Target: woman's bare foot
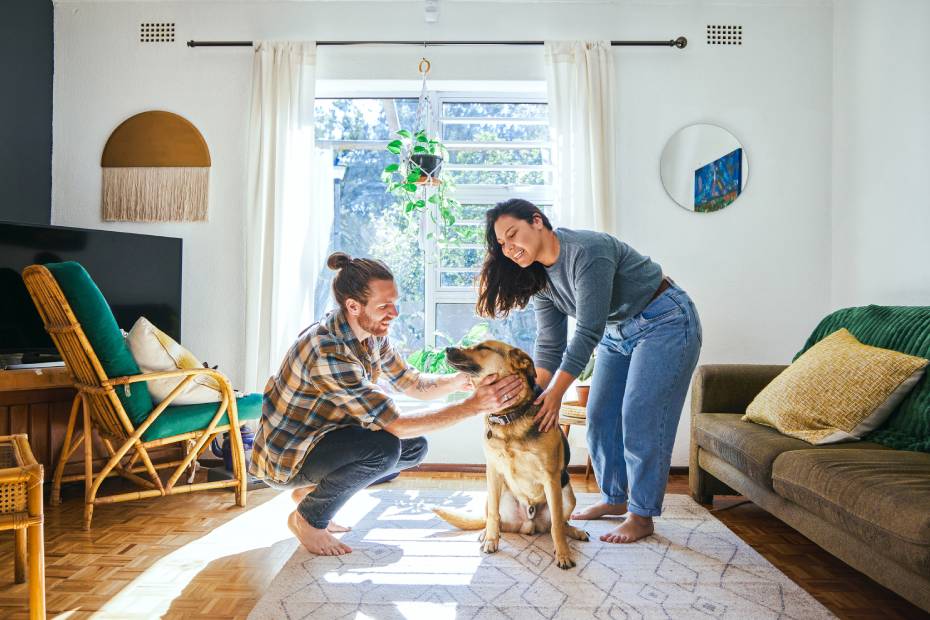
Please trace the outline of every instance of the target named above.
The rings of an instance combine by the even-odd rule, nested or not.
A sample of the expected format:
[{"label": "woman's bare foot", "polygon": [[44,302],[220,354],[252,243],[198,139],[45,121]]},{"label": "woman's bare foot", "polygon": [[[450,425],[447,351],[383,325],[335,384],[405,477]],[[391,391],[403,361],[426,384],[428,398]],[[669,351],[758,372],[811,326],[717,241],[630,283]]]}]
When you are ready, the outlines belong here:
[{"label": "woman's bare foot", "polygon": [[[306,495],[313,491],[316,487],[314,484],[308,487],[298,488],[293,490],[291,496],[293,501],[299,504]],[[351,527],[338,524],[331,520],[325,529],[331,533],[342,533],[351,531]]]},{"label": "woman's bare foot", "polygon": [[310,552],[317,555],[336,556],[351,553],[352,549],[338,540],[326,529],[320,529],[312,526],[295,511],[288,516],[288,527],[303,546]]},{"label": "woman's bare foot", "polygon": [[599,519],[605,516],[611,515],[618,516],[624,516],[627,512],[627,503],[613,504],[603,502],[599,502],[583,510],[577,511],[571,514],[571,519],[586,520],[592,520]]},{"label": "woman's bare foot", "polygon": [[613,543],[631,543],[648,536],[654,533],[654,527],[652,517],[644,517],[630,512],[626,521],[607,534],[600,536],[601,541]]}]

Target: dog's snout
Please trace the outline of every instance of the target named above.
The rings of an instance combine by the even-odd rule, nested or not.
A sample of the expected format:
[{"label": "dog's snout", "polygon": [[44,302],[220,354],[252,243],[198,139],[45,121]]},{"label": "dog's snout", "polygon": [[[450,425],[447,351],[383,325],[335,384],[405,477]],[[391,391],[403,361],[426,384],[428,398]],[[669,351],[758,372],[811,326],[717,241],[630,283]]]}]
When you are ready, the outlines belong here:
[{"label": "dog's snout", "polygon": [[453,347],[447,347],[445,351],[447,358],[451,361],[464,359],[464,355],[460,349]]}]

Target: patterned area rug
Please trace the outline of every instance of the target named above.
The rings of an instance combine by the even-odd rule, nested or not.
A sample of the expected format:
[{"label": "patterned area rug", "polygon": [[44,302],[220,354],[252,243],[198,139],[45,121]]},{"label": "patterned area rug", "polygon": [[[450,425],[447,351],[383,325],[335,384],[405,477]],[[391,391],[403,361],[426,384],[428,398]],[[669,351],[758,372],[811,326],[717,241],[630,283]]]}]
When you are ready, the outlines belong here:
[{"label": "patterned area rug", "polygon": [[[337,516],[337,521],[355,526],[343,539],[355,552],[342,557],[317,557],[298,547],[251,613],[249,619],[288,618],[464,619],[597,618],[723,618],[763,620],[767,618],[828,619],[834,616],[687,495],[666,495],[664,515],[656,521],[656,534],[633,545],[601,543],[596,537],[617,525],[617,521],[574,522],[589,531],[591,542],[570,541],[577,567],[563,571],[554,564],[551,536],[504,534],[499,552],[487,556],[479,551],[478,532],[459,532],[433,515],[429,508],[439,505],[481,511],[484,503],[483,492],[435,490],[371,490],[357,495]],[[597,494],[578,494],[579,507],[597,501]]]}]

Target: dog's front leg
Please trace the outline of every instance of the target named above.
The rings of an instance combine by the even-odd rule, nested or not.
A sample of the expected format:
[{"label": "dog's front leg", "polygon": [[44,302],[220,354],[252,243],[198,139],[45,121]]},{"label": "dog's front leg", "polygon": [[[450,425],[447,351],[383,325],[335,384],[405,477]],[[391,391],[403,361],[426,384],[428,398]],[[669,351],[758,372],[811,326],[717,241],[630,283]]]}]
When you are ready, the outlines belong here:
[{"label": "dog's front leg", "polygon": [[551,516],[551,533],[553,540],[557,564],[561,569],[569,569],[576,565],[571,556],[571,551],[566,538],[566,519],[563,509],[560,477],[557,473],[553,475],[548,475],[544,483],[544,489]]},{"label": "dog's front leg", "polygon": [[486,469],[487,488],[488,492],[486,510],[486,528],[483,536],[482,551],[486,553],[493,553],[498,551],[500,535],[500,502],[503,485],[503,479],[499,472],[492,466],[492,460],[489,460]]}]

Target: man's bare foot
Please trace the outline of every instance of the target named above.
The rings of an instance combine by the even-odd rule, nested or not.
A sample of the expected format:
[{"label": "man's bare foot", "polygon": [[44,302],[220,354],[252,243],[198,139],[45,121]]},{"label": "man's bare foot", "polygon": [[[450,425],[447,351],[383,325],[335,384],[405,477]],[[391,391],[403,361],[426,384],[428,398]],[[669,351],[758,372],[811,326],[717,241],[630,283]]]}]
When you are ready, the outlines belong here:
[{"label": "man's bare foot", "polygon": [[342,533],[351,531],[352,528],[349,526],[344,526],[337,523],[331,520],[328,524],[326,530],[331,533]]},{"label": "man's bare foot", "polygon": [[611,515],[618,516],[624,516],[627,512],[627,507],[626,503],[615,504],[611,504],[603,502],[599,502],[583,510],[577,511],[571,514],[571,519],[586,520],[592,520],[599,519],[605,516]]},{"label": "man's bare foot", "polygon": [[626,521],[607,534],[600,536],[601,541],[613,543],[631,543],[648,536],[654,533],[654,527],[652,517],[644,517],[630,512]]},{"label": "man's bare foot", "polygon": [[[306,495],[313,491],[316,487],[314,484],[308,487],[298,488],[293,490],[291,496],[293,501],[299,504]],[[342,533],[351,531],[351,527],[338,524],[331,520],[325,529],[331,533]]]},{"label": "man's bare foot", "polygon": [[352,549],[338,540],[326,529],[320,529],[312,526],[298,513],[294,511],[288,516],[288,527],[303,546],[310,552],[317,555],[336,556],[351,553]]},{"label": "man's bare foot", "polygon": [[296,488],[292,491],[291,495],[292,499],[295,503],[300,503],[302,499],[316,488],[316,485],[312,485],[307,487]]}]

